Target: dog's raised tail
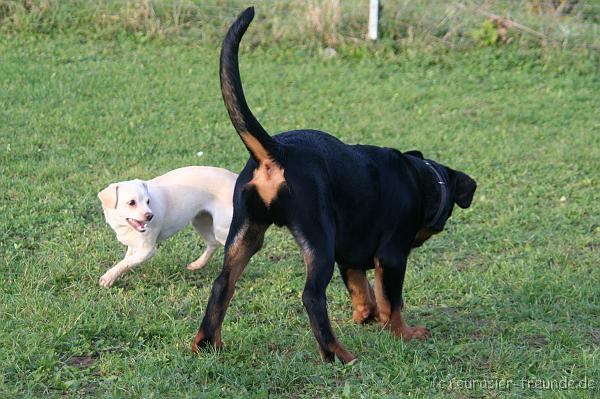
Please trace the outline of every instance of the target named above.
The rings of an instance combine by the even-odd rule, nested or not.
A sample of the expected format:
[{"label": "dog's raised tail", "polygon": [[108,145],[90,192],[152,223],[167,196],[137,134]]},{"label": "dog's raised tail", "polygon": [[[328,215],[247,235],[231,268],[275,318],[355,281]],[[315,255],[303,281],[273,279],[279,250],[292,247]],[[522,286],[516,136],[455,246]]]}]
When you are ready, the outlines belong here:
[{"label": "dog's raised tail", "polygon": [[232,123],[253,158],[258,162],[262,162],[268,159],[277,160],[278,144],[264,129],[249,109],[244,94],[241,82],[238,59],[238,52],[241,39],[248,27],[254,16],[254,7],[249,7],[240,14],[228,30],[222,46],[220,58],[220,75],[222,95]]}]

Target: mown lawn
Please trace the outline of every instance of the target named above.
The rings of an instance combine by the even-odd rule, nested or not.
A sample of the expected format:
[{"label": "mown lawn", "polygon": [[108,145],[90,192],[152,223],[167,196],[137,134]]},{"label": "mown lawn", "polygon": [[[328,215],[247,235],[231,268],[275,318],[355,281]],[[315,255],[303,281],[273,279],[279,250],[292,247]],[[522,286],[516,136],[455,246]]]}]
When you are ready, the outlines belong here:
[{"label": "mown lawn", "polygon": [[[124,249],[104,222],[96,193],[111,182],[133,178],[149,178],[180,166],[203,163],[240,171],[248,156],[228,120],[218,88],[218,49],[171,43],[85,42],[60,36],[48,39],[0,39],[0,252],[0,397],[241,397],[501,397],[598,397],[600,390],[600,187],[600,80],[597,56],[574,53],[557,54],[513,49],[421,54],[412,50],[401,55],[348,53],[330,60],[300,49],[242,49],[241,68],[249,103],[266,128],[273,133],[294,128],[318,128],[347,141],[421,150],[429,157],[471,174],[480,184],[470,210],[456,210],[445,231],[411,255],[405,291],[407,318],[430,327],[434,337],[426,342],[398,342],[377,325],[358,326],[351,321],[351,302],[337,274],[327,292],[330,314],[338,337],[360,360],[352,366],[321,363],[301,300],[304,270],[300,254],[287,231],[271,228],[264,248],[252,261],[240,281],[222,330],[226,351],[191,356],[190,343],[199,325],[213,281],[221,266],[222,250],[205,269],[191,273],[183,267],[201,253],[202,244],[190,228],[164,244],[152,261],[127,274],[110,289],[100,288],[98,279],[107,268],[123,257]],[[556,388],[562,381],[585,385],[563,389]]]}]

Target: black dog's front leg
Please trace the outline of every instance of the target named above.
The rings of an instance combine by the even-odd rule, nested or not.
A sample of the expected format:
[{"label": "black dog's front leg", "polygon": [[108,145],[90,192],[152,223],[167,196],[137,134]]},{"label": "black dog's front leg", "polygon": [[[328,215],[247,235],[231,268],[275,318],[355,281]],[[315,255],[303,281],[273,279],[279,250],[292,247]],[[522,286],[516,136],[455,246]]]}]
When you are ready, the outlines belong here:
[{"label": "black dog's front leg", "polygon": [[397,256],[394,260],[376,259],[375,266],[375,291],[379,313],[380,322],[385,326],[389,327],[393,335],[404,340],[419,339],[425,339],[431,336],[429,330],[423,326],[409,326],[404,320],[402,314],[404,304],[402,296],[403,286],[406,268],[407,256]]},{"label": "black dog's front leg", "polygon": [[344,266],[340,266],[340,274],[349,293],[354,307],[353,320],[360,324],[367,323],[375,319],[378,319],[379,315],[374,292],[367,278],[366,270],[358,269],[354,269]]}]

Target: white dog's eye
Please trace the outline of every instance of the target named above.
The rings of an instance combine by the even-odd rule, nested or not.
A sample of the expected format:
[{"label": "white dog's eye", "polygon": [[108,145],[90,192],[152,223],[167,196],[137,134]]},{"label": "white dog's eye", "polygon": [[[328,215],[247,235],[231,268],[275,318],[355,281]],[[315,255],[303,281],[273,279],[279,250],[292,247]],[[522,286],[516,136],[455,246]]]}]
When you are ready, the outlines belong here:
[{"label": "white dog's eye", "polygon": [[135,206],[136,202],[135,204],[135,200],[130,200],[130,201],[126,203],[130,206]]},{"label": "white dog's eye", "polygon": [[148,200],[146,201],[149,206],[150,200],[150,199],[146,199]]}]

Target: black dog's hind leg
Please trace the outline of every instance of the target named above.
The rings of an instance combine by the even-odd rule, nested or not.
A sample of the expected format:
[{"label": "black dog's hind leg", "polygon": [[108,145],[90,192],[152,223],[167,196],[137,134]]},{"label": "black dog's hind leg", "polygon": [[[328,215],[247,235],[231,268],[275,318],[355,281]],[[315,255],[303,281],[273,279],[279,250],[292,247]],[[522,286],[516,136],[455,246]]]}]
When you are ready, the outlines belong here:
[{"label": "black dog's hind leg", "polygon": [[211,345],[218,349],[222,346],[221,337],[221,327],[229,303],[233,295],[236,283],[250,259],[262,246],[264,234],[268,226],[253,224],[244,216],[238,214],[234,216],[225,248],[224,264],[221,273],[215,280],[203,320],[197,334],[192,343],[192,351],[197,352],[199,348]]},{"label": "black dog's hind leg", "polygon": [[403,305],[402,292],[407,258],[403,257],[396,265],[388,261],[376,260],[375,265],[375,291],[379,312],[380,321],[384,326],[388,326],[394,336],[408,340],[415,339],[425,339],[431,336],[429,330],[423,326],[412,327],[405,323],[402,316]]},{"label": "black dog's hind leg", "polygon": [[344,266],[340,266],[340,273],[346,287],[351,297],[352,303],[354,307],[353,320],[360,324],[366,323],[378,318],[378,310],[374,292],[366,276],[366,270],[352,269]]},{"label": "black dog's hind leg", "polygon": [[352,361],[356,358],[340,344],[333,332],[327,311],[326,294],[326,289],[332,277],[334,268],[333,235],[325,232],[312,230],[312,234],[308,237],[305,232],[301,232],[302,236],[294,234],[302,249],[307,272],[304,290],[302,297],[303,303],[308,314],[313,333],[318,343],[318,349],[324,361],[333,362],[336,356],[344,364]]}]

